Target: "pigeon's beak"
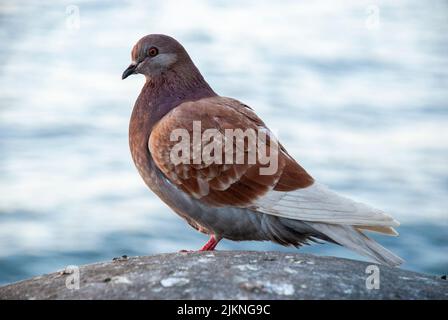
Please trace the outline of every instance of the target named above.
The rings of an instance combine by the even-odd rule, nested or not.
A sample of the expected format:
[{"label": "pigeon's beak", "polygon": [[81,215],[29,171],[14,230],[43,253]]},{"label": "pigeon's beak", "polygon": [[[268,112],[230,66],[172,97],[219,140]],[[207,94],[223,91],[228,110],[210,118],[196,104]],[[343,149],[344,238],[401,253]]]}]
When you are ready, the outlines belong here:
[{"label": "pigeon's beak", "polygon": [[136,73],[136,69],[135,71],[137,64],[135,63],[131,63],[127,69],[123,72],[122,77],[123,80],[127,78],[129,76]]}]

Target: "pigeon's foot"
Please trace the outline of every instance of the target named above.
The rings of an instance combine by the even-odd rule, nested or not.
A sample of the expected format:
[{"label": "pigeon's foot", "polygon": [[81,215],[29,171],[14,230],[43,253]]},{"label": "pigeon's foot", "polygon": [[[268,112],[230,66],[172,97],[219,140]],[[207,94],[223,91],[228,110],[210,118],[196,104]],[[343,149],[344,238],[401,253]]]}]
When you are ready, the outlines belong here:
[{"label": "pigeon's foot", "polygon": [[218,239],[213,235],[211,235],[209,240],[207,242],[201,249],[197,250],[180,250],[179,253],[189,253],[207,251],[213,251],[221,239],[222,238],[218,238]]}]

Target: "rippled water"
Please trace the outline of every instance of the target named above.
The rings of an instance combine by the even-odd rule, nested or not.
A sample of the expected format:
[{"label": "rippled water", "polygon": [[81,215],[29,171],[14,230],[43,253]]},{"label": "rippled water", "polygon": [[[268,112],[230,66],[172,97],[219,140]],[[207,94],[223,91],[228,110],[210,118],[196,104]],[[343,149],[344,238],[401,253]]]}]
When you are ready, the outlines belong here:
[{"label": "rippled water", "polygon": [[[212,1],[183,2],[160,1],[96,2],[76,1],[76,8],[69,3],[14,1],[1,1],[0,11],[0,283],[15,281],[75,264],[89,263],[124,254],[138,255],[198,248],[207,238],[188,226],[147,190],[132,164],[127,143],[127,129],[130,112],[144,80],[136,76],[121,82],[121,73],[129,63],[131,46],[142,36],[149,33],[165,33],[173,36],[183,43],[207,80],[218,93],[236,98],[253,107],[280,138],[290,152],[315,178],[340,192],[388,211],[402,222],[399,238],[377,237],[380,241],[407,260],[404,268],[436,274],[448,272],[448,49],[448,3],[444,1],[374,1],[376,7],[369,2],[352,1],[285,1],[280,5],[267,1]],[[297,250],[266,243],[222,241],[218,249]],[[356,258],[360,257],[334,245],[316,245],[302,249],[307,252]],[[79,29],[76,18],[77,9],[80,15]]]}]

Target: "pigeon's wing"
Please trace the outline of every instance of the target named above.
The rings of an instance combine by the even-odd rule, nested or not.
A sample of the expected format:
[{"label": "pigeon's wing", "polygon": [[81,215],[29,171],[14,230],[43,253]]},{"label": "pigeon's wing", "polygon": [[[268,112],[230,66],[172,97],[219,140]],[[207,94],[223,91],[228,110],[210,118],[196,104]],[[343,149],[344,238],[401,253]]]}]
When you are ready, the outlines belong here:
[{"label": "pigeon's wing", "polygon": [[[277,186],[282,190],[312,185],[313,179],[278,146],[263,123],[250,108],[233,99],[217,97],[182,103],[166,115],[154,127],[149,140],[149,149],[157,166],[171,182],[192,196],[212,206],[226,206],[249,207],[258,199]],[[254,152],[261,144],[265,145],[268,150],[273,152],[269,156],[276,159],[276,164],[269,171],[269,165]],[[266,168],[270,174],[261,175],[260,170]],[[264,138],[262,144],[259,140]]]},{"label": "pigeon's wing", "polygon": [[[240,144],[226,136],[227,129],[262,132],[269,132],[265,125],[250,108],[233,99],[217,97],[182,103],[170,112],[155,125],[149,140],[149,148],[156,165],[173,183],[192,196],[212,206],[232,206],[249,208],[255,211],[286,218],[311,222],[354,226],[359,229],[364,229],[392,235],[397,234],[392,227],[399,223],[381,211],[341,196],[314,181],[312,177],[268,134],[266,140],[266,147],[272,152],[271,156],[277,155],[277,164],[275,170],[264,171],[270,164],[262,163],[258,160],[250,162],[247,157],[242,164],[234,164],[239,151],[247,156],[250,152],[248,143]],[[209,163],[199,156],[195,149],[201,150],[201,144],[194,143],[196,133],[196,143],[208,133],[221,133],[223,147],[215,149],[213,155],[221,155],[222,163],[215,161]],[[233,162],[224,161],[231,145]],[[206,136],[202,147],[202,156],[209,140]],[[181,151],[181,144],[189,146]],[[182,138],[191,137],[188,141]]]}]

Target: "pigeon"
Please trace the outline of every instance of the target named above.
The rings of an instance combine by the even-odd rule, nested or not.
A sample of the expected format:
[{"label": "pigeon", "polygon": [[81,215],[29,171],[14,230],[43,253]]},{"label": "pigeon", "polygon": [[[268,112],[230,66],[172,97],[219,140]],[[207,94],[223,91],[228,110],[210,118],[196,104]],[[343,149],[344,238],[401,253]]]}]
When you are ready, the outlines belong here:
[{"label": "pigeon", "polygon": [[[122,80],[133,74],[143,74],[146,80],[133,108],[129,128],[129,141],[132,158],[139,173],[148,187],[177,214],[198,231],[207,234],[210,238],[200,251],[213,251],[221,239],[228,239],[234,241],[270,241],[285,246],[299,247],[306,244],[328,242],[346,247],[380,264],[398,267],[403,260],[367,236],[366,231],[392,236],[398,235],[394,228],[400,223],[384,212],[340,195],[318,182],[294,160],[252,108],[235,99],[219,96],[207,83],[183,46],[172,37],[161,34],[150,34],[140,39],[133,48],[131,54],[132,62],[122,75]],[[243,137],[226,133],[254,133]],[[263,148],[268,151],[262,156],[251,157],[252,154],[263,154]]]}]

